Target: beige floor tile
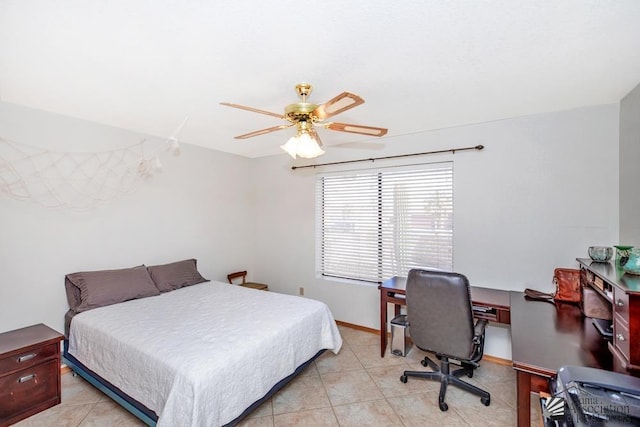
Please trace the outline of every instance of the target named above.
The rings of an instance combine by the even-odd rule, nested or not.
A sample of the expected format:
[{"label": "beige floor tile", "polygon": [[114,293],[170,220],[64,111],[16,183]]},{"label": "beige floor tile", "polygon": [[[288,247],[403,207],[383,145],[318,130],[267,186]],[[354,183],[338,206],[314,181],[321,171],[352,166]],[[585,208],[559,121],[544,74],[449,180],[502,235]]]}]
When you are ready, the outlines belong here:
[{"label": "beige floor tile", "polygon": [[326,352],[316,360],[317,371],[321,374],[333,372],[340,372],[342,371],[363,369],[362,365],[351,349],[343,349],[336,355],[330,352]]},{"label": "beige floor tile", "polygon": [[109,401],[98,402],[80,424],[80,427],[132,427],[145,426],[145,424],[126,410],[110,399]]},{"label": "beige floor tile", "polygon": [[443,426],[468,426],[468,424],[455,410],[451,410],[444,412],[439,409],[437,402],[438,396],[438,392],[429,392],[408,395],[387,399],[389,403],[406,427]]},{"label": "beige floor tile", "polygon": [[[315,362],[310,364],[299,374],[299,377],[310,376],[315,376],[315,377],[319,376],[319,373],[316,365]],[[333,354],[332,352],[327,351],[321,357],[328,353]]]},{"label": "beige floor tile", "polygon": [[373,345],[360,345],[351,347],[356,356],[365,368],[371,368],[385,366],[401,365],[406,366],[405,358],[401,356],[397,356],[390,354],[388,350],[383,358],[380,357],[380,344],[378,343]]},{"label": "beige floor tile", "polygon": [[238,427],[274,427],[274,416],[262,416],[260,417],[247,418],[239,422]]},{"label": "beige floor tile", "polygon": [[341,427],[359,427],[363,426],[372,427],[384,427],[403,426],[402,422],[386,400],[378,400],[345,405],[334,406],[334,412]]},{"label": "beige floor tile", "polygon": [[386,398],[395,397],[413,393],[422,393],[429,391],[438,390],[440,386],[436,381],[428,381],[418,378],[409,378],[407,383],[401,383],[400,378],[408,367],[399,365],[393,366],[373,368],[368,369],[368,372],[378,387]]},{"label": "beige floor tile", "polygon": [[382,394],[366,370],[356,370],[336,373],[323,374],[321,377],[332,405],[338,405],[361,402],[383,398]]},{"label": "beige floor tile", "polygon": [[531,393],[530,398],[530,403],[531,401],[530,408],[531,408],[530,413],[531,426],[537,426],[542,425],[542,417],[540,403],[539,399],[539,395]]},{"label": "beige floor tile", "polygon": [[70,373],[68,373],[61,376],[62,400],[62,404],[96,403],[97,402],[103,400],[104,394],[79,376],[75,376]]},{"label": "beige floor tile", "polygon": [[274,416],[274,425],[277,427],[335,427],[339,426],[333,411],[332,408],[322,408],[318,409],[308,410],[278,415]]},{"label": "beige floor tile", "polygon": [[366,332],[346,327],[339,327],[340,332],[344,342],[348,343],[350,347],[357,346],[378,345],[378,353],[380,350],[380,335]]},{"label": "beige floor tile", "polygon": [[49,427],[53,426],[60,427],[74,427],[79,426],[81,422],[94,407],[96,403],[87,403],[85,404],[76,404],[72,405],[66,404],[61,404],[39,413],[14,425],[24,427]]},{"label": "beige floor tile", "polygon": [[320,377],[303,377],[295,379],[272,397],[274,415],[318,408],[330,407],[331,405]]},{"label": "beige floor tile", "polygon": [[481,383],[486,384],[497,382],[513,381],[515,384],[516,378],[516,373],[512,366],[500,364],[483,360],[480,363],[480,367],[474,371],[474,379]]},{"label": "beige floor tile", "polygon": [[257,408],[246,417],[248,418],[257,417],[272,416],[273,414],[273,399],[271,398],[264,402]]},{"label": "beige floor tile", "polygon": [[[516,411],[501,400],[492,396],[490,406],[485,406],[481,402],[480,397],[455,387],[448,387],[445,400],[449,407],[449,411],[455,411],[462,416],[464,420],[471,425],[477,426],[510,427],[516,425]],[[437,401],[434,402],[437,408]]]},{"label": "beige floor tile", "polygon": [[517,405],[517,391],[516,386],[514,381],[504,381],[504,382],[485,384],[474,384],[481,388],[486,389],[491,395],[492,400],[497,398],[503,401],[510,407],[515,410]]}]

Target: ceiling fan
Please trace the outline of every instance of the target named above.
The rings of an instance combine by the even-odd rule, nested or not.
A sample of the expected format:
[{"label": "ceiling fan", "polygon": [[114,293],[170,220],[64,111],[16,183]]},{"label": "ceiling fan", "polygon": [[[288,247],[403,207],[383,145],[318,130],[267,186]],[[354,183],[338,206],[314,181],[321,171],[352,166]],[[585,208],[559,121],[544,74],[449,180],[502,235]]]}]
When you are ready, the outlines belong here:
[{"label": "ceiling fan", "polygon": [[298,157],[311,158],[324,154],[321,141],[316,131],[316,126],[331,130],[379,137],[385,135],[388,130],[384,128],[333,122],[325,122],[325,120],[364,103],[362,98],[350,92],[344,92],[324,103],[319,105],[306,102],[312,90],[312,86],[307,83],[300,83],[294,87],[301,101],[285,107],[284,114],[276,113],[232,103],[222,102],[221,105],[227,106],[276,117],[288,121],[289,123],[271,127],[236,136],[235,139],[245,139],[296,126],[297,134],[280,147],[294,158]]}]

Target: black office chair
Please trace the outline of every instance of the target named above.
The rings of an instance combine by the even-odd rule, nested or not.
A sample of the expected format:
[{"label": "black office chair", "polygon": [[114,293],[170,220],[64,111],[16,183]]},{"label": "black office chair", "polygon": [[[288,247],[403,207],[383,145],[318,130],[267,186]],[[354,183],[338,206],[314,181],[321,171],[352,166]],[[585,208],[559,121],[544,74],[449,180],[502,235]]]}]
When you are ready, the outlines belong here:
[{"label": "black office chair", "polygon": [[[463,274],[439,271],[414,269],[409,272],[406,284],[406,294],[407,314],[410,335],[415,345],[424,351],[435,353],[440,363],[440,367],[428,357],[423,358],[422,365],[431,367],[434,371],[405,371],[400,380],[406,384],[408,375],[440,381],[439,405],[440,411],[448,411],[448,405],[444,402],[448,383],[481,397],[481,402],[486,406],[490,406],[490,394],[482,389],[463,381],[459,377],[465,375],[471,378],[483,355],[486,320],[479,320],[474,324],[469,282]],[[461,368],[450,373],[450,358],[460,362]]]}]

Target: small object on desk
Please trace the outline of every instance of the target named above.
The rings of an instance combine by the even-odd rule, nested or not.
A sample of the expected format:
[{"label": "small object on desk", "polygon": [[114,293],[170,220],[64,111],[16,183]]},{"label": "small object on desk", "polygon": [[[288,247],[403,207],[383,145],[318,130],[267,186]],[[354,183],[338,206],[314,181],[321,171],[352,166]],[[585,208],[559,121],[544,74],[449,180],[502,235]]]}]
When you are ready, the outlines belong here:
[{"label": "small object on desk", "polygon": [[596,262],[608,262],[611,258],[613,254],[613,250],[611,247],[599,246],[590,246],[588,249],[588,254],[591,259]]},{"label": "small object on desk", "polygon": [[629,258],[629,254],[633,246],[619,245],[614,246],[616,249],[616,256],[615,261],[616,265],[621,267],[625,265]]},{"label": "small object on desk", "polygon": [[622,267],[625,273],[627,273],[636,275],[640,275],[640,248],[630,249],[627,262]]},{"label": "small object on desk", "polygon": [[595,278],[594,276],[593,284],[598,288],[601,290],[604,290],[604,283],[602,278],[596,276]]}]

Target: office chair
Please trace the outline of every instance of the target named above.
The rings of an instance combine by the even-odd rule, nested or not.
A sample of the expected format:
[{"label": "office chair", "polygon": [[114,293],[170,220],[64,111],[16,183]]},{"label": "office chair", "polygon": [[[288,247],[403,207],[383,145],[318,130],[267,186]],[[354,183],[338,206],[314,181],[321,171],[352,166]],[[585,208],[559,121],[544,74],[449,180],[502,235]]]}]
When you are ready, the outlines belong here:
[{"label": "office chair", "polygon": [[[405,371],[400,380],[405,384],[409,376],[441,381],[438,403],[441,411],[448,411],[448,405],[444,402],[448,384],[458,387],[481,397],[481,402],[486,406],[490,406],[490,394],[482,389],[463,381],[459,377],[465,375],[471,378],[483,354],[486,320],[480,320],[474,325],[469,283],[465,275],[448,272],[414,269],[409,272],[406,284],[406,298],[409,332],[415,346],[422,350],[434,353],[440,362],[440,367],[427,356],[420,362],[424,367],[428,366],[434,371]],[[450,373],[450,358],[460,362],[461,368]]]},{"label": "office chair", "polygon": [[240,271],[238,272],[231,273],[227,276],[229,284],[234,284],[234,280],[241,278],[241,282],[238,284],[241,286],[259,290],[268,290],[268,285],[260,283],[252,282],[246,282],[247,271]]}]

